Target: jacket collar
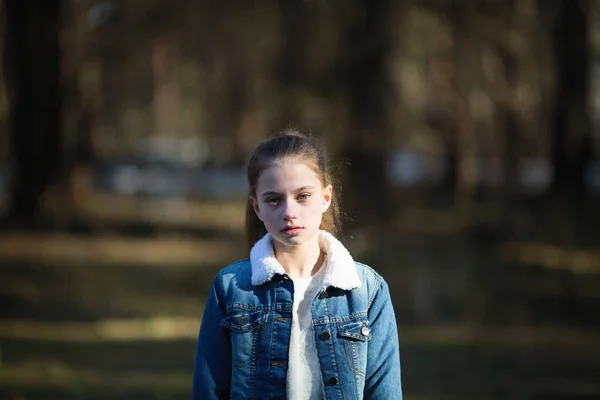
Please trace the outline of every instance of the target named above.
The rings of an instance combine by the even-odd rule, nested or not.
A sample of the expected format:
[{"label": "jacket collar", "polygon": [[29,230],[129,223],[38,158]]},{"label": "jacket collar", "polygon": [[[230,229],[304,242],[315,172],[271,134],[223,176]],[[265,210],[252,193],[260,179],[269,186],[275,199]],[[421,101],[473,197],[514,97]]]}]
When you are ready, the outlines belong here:
[{"label": "jacket collar", "polygon": [[[318,232],[320,247],[326,255],[326,264],[321,268],[325,268],[323,280],[323,287],[326,288],[332,286],[345,290],[349,290],[360,287],[362,285],[357,272],[355,262],[346,248],[332,234],[322,230]],[[285,274],[285,271],[275,257],[273,249],[271,235],[268,233],[254,245],[250,253],[250,257],[252,272],[251,282],[255,287],[269,281],[277,274]]]}]

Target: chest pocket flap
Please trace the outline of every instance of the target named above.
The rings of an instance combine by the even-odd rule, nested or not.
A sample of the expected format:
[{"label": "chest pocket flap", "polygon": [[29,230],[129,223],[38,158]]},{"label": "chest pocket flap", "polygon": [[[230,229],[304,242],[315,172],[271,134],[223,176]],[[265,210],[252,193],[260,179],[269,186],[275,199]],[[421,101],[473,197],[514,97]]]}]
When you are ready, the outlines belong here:
[{"label": "chest pocket flap", "polygon": [[256,329],[266,322],[268,317],[268,313],[261,311],[252,311],[236,309],[227,310],[226,316],[221,320],[220,326],[227,328],[239,333],[245,333]]},{"label": "chest pocket flap", "polygon": [[358,340],[364,342],[369,341],[372,337],[370,328],[367,320],[355,320],[353,321],[343,322],[339,323],[338,327],[338,331],[341,336],[346,338]]}]

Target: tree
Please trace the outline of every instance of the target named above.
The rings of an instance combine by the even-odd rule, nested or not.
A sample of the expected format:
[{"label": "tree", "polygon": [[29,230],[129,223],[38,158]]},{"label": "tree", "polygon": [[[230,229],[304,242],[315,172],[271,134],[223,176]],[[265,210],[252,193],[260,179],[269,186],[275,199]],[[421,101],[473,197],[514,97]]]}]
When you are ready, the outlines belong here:
[{"label": "tree", "polygon": [[344,83],[349,90],[348,97],[350,112],[350,130],[345,138],[345,144],[342,151],[343,157],[349,161],[348,179],[356,189],[348,192],[348,210],[357,217],[357,221],[371,219],[385,221],[392,213],[392,205],[390,199],[389,181],[387,177],[387,164],[391,130],[387,113],[390,108],[388,102],[392,95],[387,60],[391,43],[390,28],[391,3],[387,0],[370,1],[365,0],[358,3],[363,16],[346,29],[346,47],[350,51],[341,61],[347,65]]},{"label": "tree", "polygon": [[6,13],[5,53],[4,55],[7,87],[10,109],[10,133],[12,184],[10,196],[10,215],[18,225],[31,228],[37,224],[41,197],[54,174],[58,172],[61,156],[61,137],[60,133],[61,109],[59,25],[61,0],[6,0],[4,4]]},{"label": "tree", "polygon": [[584,173],[585,167],[591,156],[591,127],[587,107],[589,76],[588,20],[589,2],[585,0],[576,1],[570,0],[561,0],[556,14],[558,19],[554,32],[556,71],[557,71],[554,112],[555,120],[552,135],[552,158],[554,170],[553,191],[580,195],[584,190]]}]

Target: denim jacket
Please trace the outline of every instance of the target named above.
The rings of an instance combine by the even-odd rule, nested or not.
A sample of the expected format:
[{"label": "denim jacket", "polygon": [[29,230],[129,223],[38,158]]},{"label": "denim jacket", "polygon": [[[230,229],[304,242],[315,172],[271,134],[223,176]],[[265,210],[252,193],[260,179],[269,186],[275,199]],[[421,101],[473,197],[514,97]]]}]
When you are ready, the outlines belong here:
[{"label": "denim jacket", "polygon": [[[221,270],[213,282],[204,311],[198,340],[193,383],[193,400],[230,399],[284,399],[286,395],[286,379],[294,287],[292,281],[274,257],[270,236],[268,234],[253,247],[249,259],[241,260]],[[368,266],[355,262],[343,245],[327,232],[320,231],[320,244],[327,255],[322,288],[312,303],[312,321],[320,368],[323,399],[376,399],[393,400],[402,398],[401,387],[399,349],[396,322],[387,284],[380,275]]]}]

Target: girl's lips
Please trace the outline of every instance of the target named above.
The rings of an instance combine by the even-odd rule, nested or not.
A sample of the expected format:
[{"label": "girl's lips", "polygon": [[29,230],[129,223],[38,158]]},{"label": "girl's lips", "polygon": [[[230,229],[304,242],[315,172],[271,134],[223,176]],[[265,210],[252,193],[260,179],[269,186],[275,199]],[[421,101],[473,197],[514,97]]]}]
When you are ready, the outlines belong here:
[{"label": "girl's lips", "polygon": [[301,232],[303,228],[301,227],[287,227],[280,231],[284,234],[291,236],[297,235]]}]

